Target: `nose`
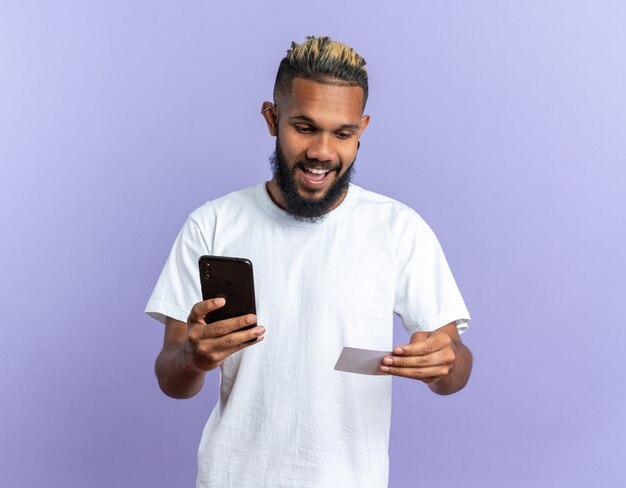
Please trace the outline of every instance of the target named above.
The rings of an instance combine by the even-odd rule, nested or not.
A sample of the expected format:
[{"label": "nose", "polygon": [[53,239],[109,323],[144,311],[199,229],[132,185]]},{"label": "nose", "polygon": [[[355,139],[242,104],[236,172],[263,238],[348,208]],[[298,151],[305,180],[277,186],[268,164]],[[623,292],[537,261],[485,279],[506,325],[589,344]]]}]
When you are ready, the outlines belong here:
[{"label": "nose", "polygon": [[329,134],[321,133],[311,141],[311,143],[307,149],[306,154],[307,158],[311,160],[328,161],[332,161],[336,159],[336,152]]}]

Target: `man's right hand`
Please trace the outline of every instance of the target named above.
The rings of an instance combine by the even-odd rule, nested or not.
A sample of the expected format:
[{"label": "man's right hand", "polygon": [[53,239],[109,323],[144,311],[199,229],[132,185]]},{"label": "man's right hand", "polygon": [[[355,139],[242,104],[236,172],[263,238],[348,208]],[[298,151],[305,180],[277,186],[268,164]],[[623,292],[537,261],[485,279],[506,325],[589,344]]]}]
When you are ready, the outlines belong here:
[{"label": "man's right hand", "polygon": [[206,314],[225,305],[225,301],[222,297],[195,303],[187,320],[187,335],[186,350],[188,357],[187,368],[204,371],[208,371],[219,367],[226,357],[240,350],[260,342],[264,339],[265,328],[260,325],[247,330],[240,331],[241,328],[255,324],[257,320],[256,315],[251,314],[206,324],[205,319]]}]

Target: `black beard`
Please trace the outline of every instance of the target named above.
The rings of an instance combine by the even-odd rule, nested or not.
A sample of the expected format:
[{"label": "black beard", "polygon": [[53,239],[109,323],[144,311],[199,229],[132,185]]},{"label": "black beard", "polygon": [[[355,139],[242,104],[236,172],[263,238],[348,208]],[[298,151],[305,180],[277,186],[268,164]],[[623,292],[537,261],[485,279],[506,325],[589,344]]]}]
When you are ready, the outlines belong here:
[{"label": "black beard", "polygon": [[338,178],[331,186],[323,197],[315,200],[302,197],[298,192],[295,181],[295,172],[300,168],[309,166],[321,167],[339,172],[339,168],[333,168],[318,161],[311,163],[297,162],[291,170],[284,156],[277,136],[275,152],[270,156],[270,162],[274,178],[282,194],[285,210],[294,216],[295,220],[307,222],[320,222],[324,217],[345,194],[348,189],[352,177],[355,172],[353,162],[343,175]]}]

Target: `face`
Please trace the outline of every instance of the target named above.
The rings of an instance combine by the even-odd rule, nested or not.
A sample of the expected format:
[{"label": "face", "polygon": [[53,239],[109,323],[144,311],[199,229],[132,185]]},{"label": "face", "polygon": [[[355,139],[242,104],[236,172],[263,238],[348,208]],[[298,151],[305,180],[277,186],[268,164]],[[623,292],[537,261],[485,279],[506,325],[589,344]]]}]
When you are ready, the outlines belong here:
[{"label": "face", "polygon": [[[363,92],[360,87],[331,85],[304,79],[295,78],[290,93],[278,95],[275,108],[263,112],[271,134],[277,136],[276,151],[272,158],[274,177],[268,186],[269,194],[278,205],[298,217],[315,220],[339,205],[345,196],[357,150],[358,140],[369,122],[369,116],[362,116]],[[266,102],[264,108],[272,105]]]}]

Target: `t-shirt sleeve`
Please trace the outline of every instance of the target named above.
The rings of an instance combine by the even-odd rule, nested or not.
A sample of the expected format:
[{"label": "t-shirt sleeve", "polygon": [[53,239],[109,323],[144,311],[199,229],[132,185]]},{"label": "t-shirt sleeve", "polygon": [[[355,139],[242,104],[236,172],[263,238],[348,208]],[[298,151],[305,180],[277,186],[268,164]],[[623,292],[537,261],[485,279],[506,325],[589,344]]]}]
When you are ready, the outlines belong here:
[{"label": "t-shirt sleeve", "polygon": [[431,331],[455,321],[460,334],[468,328],[469,314],[440,245],[433,231],[416,212],[407,210],[400,222],[396,259],[398,268],[394,306],[394,311],[401,319],[406,330],[410,333],[418,331]]},{"label": "t-shirt sleeve", "polygon": [[201,291],[198,267],[198,260],[200,256],[210,254],[210,250],[197,222],[190,217],[185,223],[175,241],[169,256],[146,306],[145,313],[165,324],[166,316],[185,322],[194,304],[201,301]]}]

